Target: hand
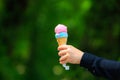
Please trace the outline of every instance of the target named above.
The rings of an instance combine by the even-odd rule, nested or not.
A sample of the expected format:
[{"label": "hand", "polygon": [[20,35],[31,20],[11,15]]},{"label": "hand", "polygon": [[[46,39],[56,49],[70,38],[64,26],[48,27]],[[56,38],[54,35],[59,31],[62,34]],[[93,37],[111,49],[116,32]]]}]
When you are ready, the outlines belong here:
[{"label": "hand", "polygon": [[84,53],[85,52],[83,52],[76,48],[71,45],[62,45],[58,47],[59,52],[58,55],[61,56],[59,60],[60,62],[60,64],[70,63],[73,64],[80,64],[81,59]]}]

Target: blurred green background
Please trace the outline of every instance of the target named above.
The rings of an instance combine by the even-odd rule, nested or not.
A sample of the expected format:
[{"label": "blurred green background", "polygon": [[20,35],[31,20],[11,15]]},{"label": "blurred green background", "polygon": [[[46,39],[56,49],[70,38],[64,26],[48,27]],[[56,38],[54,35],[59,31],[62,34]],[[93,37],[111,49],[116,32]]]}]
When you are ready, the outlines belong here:
[{"label": "blurred green background", "polygon": [[78,65],[73,65],[69,64],[70,66],[70,71],[65,71],[63,67],[59,64],[59,56],[56,54],[58,53],[57,48],[58,45],[54,36],[55,35],[54,30],[55,26],[60,23],[65,25],[68,26],[68,31],[69,35],[68,44],[70,44],[74,46],[83,51],[89,52],[95,55],[109,59],[120,61],[120,43],[119,45],[120,39],[120,4],[119,6],[120,1],[118,0],[77,0],[78,1],[72,0],[0,0],[0,80],[104,80],[103,78],[99,78],[94,76],[89,72],[86,69],[82,68]]}]

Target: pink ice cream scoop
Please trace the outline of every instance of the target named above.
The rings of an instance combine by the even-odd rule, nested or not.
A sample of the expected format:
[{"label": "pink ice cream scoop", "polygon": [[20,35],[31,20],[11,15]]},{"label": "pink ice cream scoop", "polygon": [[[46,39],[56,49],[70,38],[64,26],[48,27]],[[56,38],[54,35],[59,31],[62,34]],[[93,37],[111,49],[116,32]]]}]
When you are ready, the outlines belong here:
[{"label": "pink ice cream scoop", "polygon": [[58,24],[55,29],[55,33],[58,34],[61,32],[66,32],[67,34],[67,27],[66,26],[62,24]]},{"label": "pink ice cream scoop", "polygon": [[67,31],[67,27],[66,26],[62,24],[58,24],[55,28],[55,34],[56,32],[55,37],[58,38],[64,38],[62,37],[67,38],[68,36]]}]

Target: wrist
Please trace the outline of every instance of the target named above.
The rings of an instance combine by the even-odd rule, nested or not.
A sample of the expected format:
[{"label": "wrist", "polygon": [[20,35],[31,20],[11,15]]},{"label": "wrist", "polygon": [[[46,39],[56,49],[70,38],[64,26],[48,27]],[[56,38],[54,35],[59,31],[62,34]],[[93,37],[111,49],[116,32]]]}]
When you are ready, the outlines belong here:
[{"label": "wrist", "polygon": [[79,60],[79,65],[81,62],[82,58],[84,54],[84,52],[81,52]]},{"label": "wrist", "polygon": [[79,54],[77,59],[76,64],[80,64],[83,56],[84,54],[85,53],[81,51]]}]

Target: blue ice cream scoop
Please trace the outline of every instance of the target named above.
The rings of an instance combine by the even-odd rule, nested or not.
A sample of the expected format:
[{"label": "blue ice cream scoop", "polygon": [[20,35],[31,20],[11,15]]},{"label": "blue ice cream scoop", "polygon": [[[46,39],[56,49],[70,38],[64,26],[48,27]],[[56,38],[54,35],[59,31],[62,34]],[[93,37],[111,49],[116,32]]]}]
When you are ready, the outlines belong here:
[{"label": "blue ice cream scoop", "polygon": [[55,37],[58,38],[63,38],[63,37],[67,38],[68,36],[69,35],[65,32],[60,32],[59,34],[55,34]]}]

